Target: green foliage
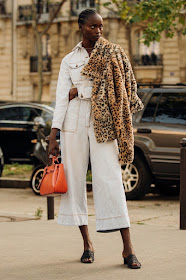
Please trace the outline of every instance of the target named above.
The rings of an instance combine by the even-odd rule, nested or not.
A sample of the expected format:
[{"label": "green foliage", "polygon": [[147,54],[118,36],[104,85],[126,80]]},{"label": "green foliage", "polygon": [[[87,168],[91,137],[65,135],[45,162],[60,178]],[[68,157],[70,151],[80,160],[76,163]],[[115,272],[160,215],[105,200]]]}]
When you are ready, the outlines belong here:
[{"label": "green foliage", "polygon": [[140,23],[144,23],[144,28],[143,35],[142,39],[145,44],[148,45],[153,41],[159,41],[161,37],[161,32],[165,31],[167,37],[172,38],[176,30],[181,30],[182,34],[186,35],[186,27],[185,29],[186,16],[184,10],[186,4],[185,0],[143,0],[132,5],[129,5],[129,1],[115,0],[111,0],[113,1],[107,2],[104,6],[112,8],[111,4],[114,4],[114,8],[122,19],[128,24]]},{"label": "green foliage", "polygon": [[28,165],[24,164],[12,163],[14,164],[5,164],[4,167],[2,176],[5,177],[19,177],[23,178],[28,177],[28,179],[31,175],[31,174],[33,167],[32,165]]},{"label": "green foliage", "polygon": [[39,209],[38,207],[35,213],[36,220],[37,219],[41,219],[42,218],[43,210],[40,206]]}]

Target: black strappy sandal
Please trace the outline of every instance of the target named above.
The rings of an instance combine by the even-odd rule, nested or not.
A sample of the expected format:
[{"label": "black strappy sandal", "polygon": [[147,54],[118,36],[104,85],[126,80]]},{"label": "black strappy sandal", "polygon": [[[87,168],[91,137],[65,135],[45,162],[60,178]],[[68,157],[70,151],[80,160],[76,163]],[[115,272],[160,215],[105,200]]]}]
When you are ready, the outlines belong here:
[{"label": "black strappy sandal", "polygon": [[[84,251],[84,252],[80,260],[81,260],[82,263],[93,263],[94,261],[94,252],[90,250],[88,250]],[[90,259],[88,261],[85,259]]]},{"label": "black strappy sandal", "polygon": [[[128,257],[124,257],[124,264],[127,264],[129,268],[133,269],[137,269],[141,268],[141,264],[138,260],[136,256],[134,254],[130,254]],[[135,266],[134,264],[135,262]]]}]

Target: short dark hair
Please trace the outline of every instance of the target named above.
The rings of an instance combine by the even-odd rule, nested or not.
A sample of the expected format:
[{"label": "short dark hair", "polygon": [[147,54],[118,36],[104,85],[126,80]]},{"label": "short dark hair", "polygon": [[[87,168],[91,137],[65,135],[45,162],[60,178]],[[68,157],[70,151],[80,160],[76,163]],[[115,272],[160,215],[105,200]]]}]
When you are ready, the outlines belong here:
[{"label": "short dark hair", "polygon": [[90,9],[85,9],[87,10],[84,10],[79,14],[78,21],[79,26],[80,24],[84,25],[86,21],[89,17],[89,16],[97,14],[98,13],[94,10]]}]

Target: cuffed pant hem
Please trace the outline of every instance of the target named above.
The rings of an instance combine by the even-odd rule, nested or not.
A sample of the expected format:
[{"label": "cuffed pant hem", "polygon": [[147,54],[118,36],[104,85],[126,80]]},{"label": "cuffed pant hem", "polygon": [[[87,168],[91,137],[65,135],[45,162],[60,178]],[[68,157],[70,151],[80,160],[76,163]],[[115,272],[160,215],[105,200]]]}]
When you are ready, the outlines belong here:
[{"label": "cuffed pant hem", "polygon": [[57,221],[57,222],[59,225],[72,226],[79,226],[88,225],[88,216],[86,214],[81,216],[75,215],[71,215],[59,214]]},{"label": "cuffed pant hem", "polygon": [[96,222],[96,231],[99,232],[111,232],[119,230],[123,228],[129,228],[130,226],[130,222],[128,217],[124,216],[119,216],[121,217],[115,217],[102,219],[98,219]]}]

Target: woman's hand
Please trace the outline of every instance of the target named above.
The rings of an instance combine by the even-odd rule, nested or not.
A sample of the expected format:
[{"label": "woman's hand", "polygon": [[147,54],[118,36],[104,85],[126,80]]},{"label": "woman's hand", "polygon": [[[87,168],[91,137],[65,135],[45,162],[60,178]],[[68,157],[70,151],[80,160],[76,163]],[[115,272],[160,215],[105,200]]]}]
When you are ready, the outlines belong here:
[{"label": "woman's hand", "polygon": [[59,155],[59,145],[57,141],[56,140],[56,136],[58,129],[56,128],[52,128],[49,138],[48,156],[52,155],[52,156],[56,155],[55,156]]},{"label": "woman's hand", "polygon": [[77,88],[71,88],[69,92],[69,101],[73,99],[78,95],[78,91]]}]

